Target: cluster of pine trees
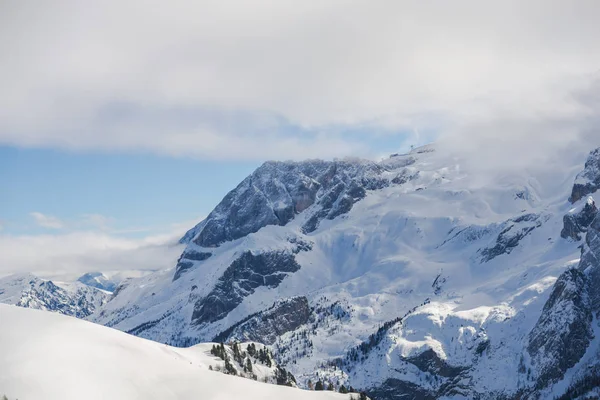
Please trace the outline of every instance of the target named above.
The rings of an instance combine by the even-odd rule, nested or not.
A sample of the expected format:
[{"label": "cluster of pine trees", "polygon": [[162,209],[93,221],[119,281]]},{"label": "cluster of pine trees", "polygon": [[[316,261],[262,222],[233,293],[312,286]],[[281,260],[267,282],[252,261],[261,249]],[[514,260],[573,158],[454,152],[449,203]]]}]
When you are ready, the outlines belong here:
[{"label": "cluster of pine trees", "polygon": [[299,328],[286,337],[285,341],[277,340],[274,345],[276,349],[277,361],[284,364],[296,364],[298,359],[310,356],[313,351],[313,344],[312,337],[318,334],[318,328],[326,329],[330,336],[340,329],[340,321],[349,319],[351,314],[355,310],[345,301],[339,301],[329,304],[329,300],[326,296],[322,296],[317,301],[315,306],[311,307],[309,320],[307,324]]},{"label": "cluster of pine trees", "polygon": [[[427,304],[431,301],[427,298],[423,303],[418,306],[414,307],[407,312],[402,317],[398,317],[390,321],[385,322],[375,333],[370,335],[369,338],[357,346],[348,351],[344,360],[341,360],[341,364],[351,367],[353,363],[360,361],[364,361],[371,350],[372,350],[380,344],[389,329],[395,325],[401,323],[406,317],[414,312],[418,308]],[[339,365],[340,360],[336,360]]]},{"label": "cluster of pine trees", "polygon": [[[265,348],[257,348],[256,344],[252,343],[248,344],[244,352],[241,345],[237,342],[233,342],[229,347],[233,353],[233,362],[237,363],[239,367],[245,372],[241,375],[248,377],[248,375],[256,381],[258,376],[254,373],[252,358],[269,368],[273,368],[273,356],[269,349]],[[214,356],[224,360],[225,364],[223,372],[232,375],[239,375],[232,361],[224,343],[212,346],[210,353]],[[292,373],[280,366],[276,366],[274,373],[275,382],[279,385],[292,386],[296,385],[296,380]]]},{"label": "cluster of pine trees", "polygon": [[237,371],[231,362],[228,355],[223,342],[218,345],[213,345],[211,349],[211,354],[225,361],[224,373],[231,375],[237,375]]},{"label": "cluster of pine trees", "polygon": [[[327,382],[327,386],[324,381],[320,380],[313,384],[313,383],[310,379],[307,383],[309,390],[322,391],[326,390],[329,391],[335,391],[335,387],[331,381]],[[367,399],[366,393],[357,391],[351,386],[347,388],[343,383],[339,388],[337,392],[344,394],[353,393],[357,393],[360,395],[356,399],[363,400]]]}]

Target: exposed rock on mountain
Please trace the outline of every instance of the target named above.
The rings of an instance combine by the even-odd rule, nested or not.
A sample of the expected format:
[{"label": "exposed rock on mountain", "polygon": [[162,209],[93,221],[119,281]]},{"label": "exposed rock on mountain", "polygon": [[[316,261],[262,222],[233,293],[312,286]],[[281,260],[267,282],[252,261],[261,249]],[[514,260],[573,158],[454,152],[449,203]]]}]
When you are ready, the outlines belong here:
[{"label": "exposed rock on mountain", "polygon": [[255,255],[248,251],[244,253],[231,264],[217,282],[213,290],[204,298],[196,302],[192,316],[193,324],[199,324],[216,321],[222,318],[240,304],[245,297],[253,293],[258,288],[262,286],[272,289],[278,286],[288,273],[293,273],[299,270],[300,266],[296,261],[294,255],[286,252],[268,252]]},{"label": "exposed rock on mountain", "polygon": [[585,163],[585,169],[577,175],[574,186],[573,186],[571,195],[569,199],[573,204],[586,196],[595,192],[600,188],[600,147],[590,153],[586,162]]},{"label": "exposed rock on mountain", "polygon": [[543,218],[535,214],[526,214],[514,219],[507,221],[501,232],[498,235],[493,246],[481,250],[481,258],[482,262],[487,262],[503,254],[509,254],[514,248],[518,246],[521,240],[535,229],[540,227],[543,222]]},{"label": "exposed rock on mountain", "polygon": [[403,182],[409,178],[400,173],[390,175],[389,172],[398,170],[415,160],[410,158],[399,163],[390,162],[381,164],[364,160],[330,162],[317,160],[308,162],[266,162],[226,196],[204,221],[186,233],[180,242],[187,243],[192,240],[198,245],[204,247],[215,247],[227,241],[234,240],[255,232],[267,225],[285,225],[306,209],[316,204],[303,229],[305,233],[314,231],[322,218],[332,219],[349,211],[355,202],[363,198],[367,190],[380,189],[396,182]]},{"label": "exposed rock on mountain", "polygon": [[175,274],[172,280],[177,280],[182,274],[194,266],[194,261],[202,261],[206,260],[212,256],[212,253],[208,252],[202,252],[189,249],[181,255],[177,263],[175,270]]},{"label": "exposed rock on mountain", "polygon": [[249,316],[218,335],[214,339],[215,342],[228,342],[233,341],[248,342],[246,341],[258,342],[269,345],[273,344],[279,336],[286,333],[294,330],[307,323],[311,312],[307,298],[302,296],[284,300],[278,302],[268,309]]},{"label": "exposed rock on mountain", "polygon": [[556,283],[537,323],[529,335],[529,343],[527,349],[532,358],[532,362],[538,375],[537,382],[537,388],[543,388],[563,377],[566,371],[574,366],[584,355],[593,336],[591,325],[592,321],[592,315],[587,292],[588,288],[586,276],[575,267],[563,273]]},{"label": "exposed rock on mountain", "polygon": [[578,241],[582,239],[581,234],[587,232],[587,229],[595,217],[598,211],[594,199],[590,196],[582,207],[573,209],[563,217],[563,228],[561,232],[561,237],[565,238],[570,238],[573,240]]}]

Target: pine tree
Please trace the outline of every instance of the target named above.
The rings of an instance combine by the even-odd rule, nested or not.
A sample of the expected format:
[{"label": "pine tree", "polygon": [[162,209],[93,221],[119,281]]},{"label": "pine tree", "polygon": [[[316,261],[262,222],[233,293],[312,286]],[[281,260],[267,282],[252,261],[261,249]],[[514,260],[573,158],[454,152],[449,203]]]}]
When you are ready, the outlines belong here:
[{"label": "pine tree", "polygon": [[309,390],[313,390],[314,388],[312,381],[309,379],[307,383],[308,388]]},{"label": "pine tree", "polygon": [[225,368],[226,374],[235,375],[237,375],[237,373],[234,367],[229,360],[229,358],[226,358],[225,361]]},{"label": "pine tree", "polygon": [[334,391],[334,387],[332,383],[330,381],[327,388],[328,391]]},{"label": "pine tree", "polygon": [[240,350],[239,346],[237,342],[234,342],[232,346],[232,347],[234,354],[234,361],[235,359],[238,363],[242,363],[242,359]]},{"label": "pine tree", "polygon": [[249,357],[247,358],[246,359],[246,369],[250,372],[252,373],[253,372],[253,368],[252,363]]},{"label": "pine tree", "polygon": [[316,384],[315,387],[315,391],[323,391],[324,389],[323,383],[320,379]]},{"label": "pine tree", "polygon": [[348,393],[348,389],[342,384],[339,389],[339,393],[346,394]]},{"label": "pine tree", "polygon": [[250,356],[255,357],[256,353],[256,345],[253,343],[251,343],[247,345],[247,351]]}]

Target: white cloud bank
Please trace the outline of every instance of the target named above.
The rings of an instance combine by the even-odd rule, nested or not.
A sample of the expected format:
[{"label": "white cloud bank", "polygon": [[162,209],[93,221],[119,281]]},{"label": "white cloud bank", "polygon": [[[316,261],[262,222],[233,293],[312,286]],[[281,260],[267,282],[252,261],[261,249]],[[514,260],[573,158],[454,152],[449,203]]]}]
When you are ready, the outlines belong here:
[{"label": "white cloud bank", "polygon": [[44,235],[0,235],[0,276],[23,272],[31,272],[44,278],[72,280],[87,272],[97,271],[108,272],[147,271],[162,270],[174,267],[183,247],[175,243],[180,235],[170,235],[152,236],[140,239],[129,239],[91,231],[82,231],[62,234]]},{"label": "white cloud bank", "polygon": [[368,134],[360,137],[344,135],[344,128],[360,126],[373,134],[398,129],[457,129],[469,132],[461,138],[473,138],[472,126],[487,126],[501,114],[514,121],[525,115],[550,115],[564,111],[573,92],[600,67],[598,47],[600,2],[594,0],[422,1],[294,1],[290,0],[226,1],[120,1],[84,2],[63,0],[50,3],[2,2],[0,13],[0,53],[4,55],[0,72],[0,143],[24,146],[48,146],[75,149],[133,150],[218,159],[245,159],[326,157],[368,153],[371,149]]}]

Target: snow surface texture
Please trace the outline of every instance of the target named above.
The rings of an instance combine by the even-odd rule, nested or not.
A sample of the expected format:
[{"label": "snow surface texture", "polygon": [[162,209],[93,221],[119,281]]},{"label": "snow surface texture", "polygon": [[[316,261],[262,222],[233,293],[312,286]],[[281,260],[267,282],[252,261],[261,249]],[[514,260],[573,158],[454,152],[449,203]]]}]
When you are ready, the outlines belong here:
[{"label": "snow surface texture", "polygon": [[[93,399],[136,400],[235,399],[284,399],[291,400],[330,399],[350,399],[349,395],[343,395],[331,392],[310,392],[294,388],[267,384],[248,379],[226,375],[208,368],[220,365],[221,360],[210,355],[211,344],[204,344],[185,349],[175,348],[122,333],[118,331],[66,316],[0,304],[0,320],[2,324],[0,331],[0,393],[6,394],[10,399],[33,400],[70,400]],[[254,369],[259,378],[270,376],[272,369],[257,365]]]},{"label": "snow surface texture", "polygon": [[[579,264],[580,242],[561,238],[565,215],[584,208],[587,197],[568,202],[575,178],[583,164],[546,166],[545,173],[499,176],[490,182],[461,167],[460,160],[437,152],[432,145],[376,163],[358,160],[338,162],[266,163],[224,198],[211,214],[181,239],[188,244],[176,268],[130,281],[116,289],[114,298],[90,319],[136,335],[181,347],[214,339],[248,339],[269,343],[277,359],[298,378],[300,387],[321,379],[366,390],[378,399],[390,399],[400,392],[414,398],[496,398],[526,392],[528,396],[550,396],[566,389],[580,364],[566,359],[557,375],[545,373],[552,355],[530,337],[553,333],[568,335],[568,331],[555,329],[557,324],[575,322],[564,314],[543,317],[543,312],[575,306],[585,308],[588,301],[560,297],[555,306],[545,306],[561,273]],[[595,164],[599,151],[593,151],[577,181],[596,182]],[[578,232],[593,240],[596,230],[586,227]],[[584,342],[595,328],[590,325],[581,330]],[[593,342],[583,349],[585,360],[594,349]],[[564,287],[571,288],[570,280],[562,279]],[[588,310],[582,310],[580,320],[585,320]]]},{"label": "snow surface texture", "polygon": [[88,316],[110,299],[109,293],[83,284],[79,282],[54,282],[42,279],[32,274],[15,274],[0,278],[0,303],[17,305],[23,307],[57,312],[63,314],[83,318]]}]

